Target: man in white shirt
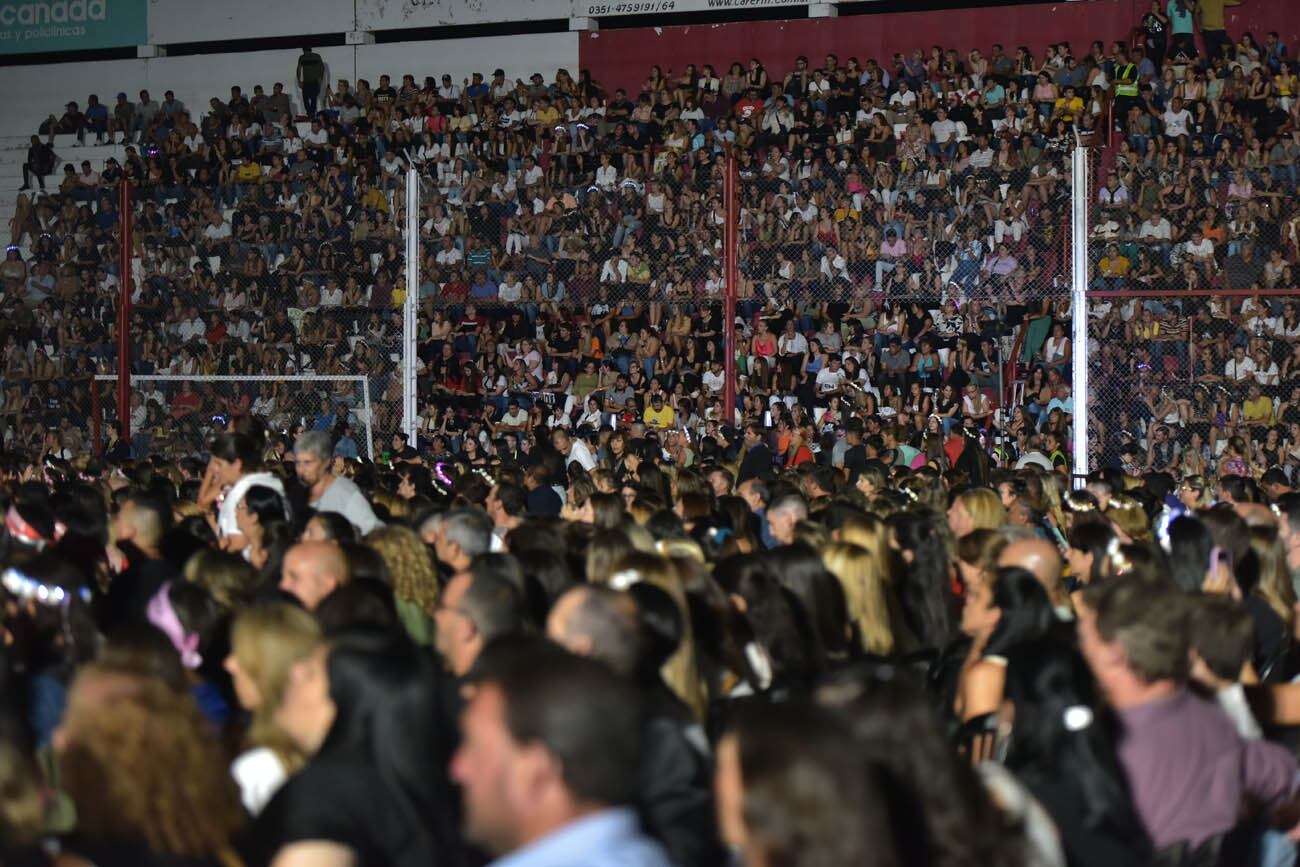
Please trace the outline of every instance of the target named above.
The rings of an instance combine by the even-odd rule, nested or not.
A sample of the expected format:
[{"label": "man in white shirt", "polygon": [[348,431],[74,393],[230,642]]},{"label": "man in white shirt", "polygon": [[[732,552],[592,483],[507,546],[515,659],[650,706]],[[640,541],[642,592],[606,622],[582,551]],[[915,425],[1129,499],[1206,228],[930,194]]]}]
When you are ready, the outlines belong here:
[{"label": "man in white shirt", "polygon": [[464,257],[460,249],[456,247],[453,239],[449,236],[443,238],[442,247],[438,252],[435,257],[437,264],[451,266],[456,265],[463,261]]},{"label": "man in white shirt", "polygon": [[1166,140],[1176,142],[1188,135],[1191,115],[1183,106],[1181,98],[1173,96],[1168,107],[1161,117],[1164,125],[1164,133]]},{"label": "man in white shirt", "polygon": [[1234,349],[1234,356],[1225,363],[1224,378],[1237,383],[1243,382],[1253,377],[1256,371],[1256,366],[1253,360],[1246,355],[1246,348],[1242,345],[1236,345]]},{"label": "man in white shirt", "polygon": [[916,104],[916,94],[910,90],[908,83],[904,80],[899,82],[898,89],[890,98],[889,103],[890,107],[895,111],[902,114],[910,114]]},{"label": "man in white shirt", "polygon": [[585,470],[589,472],[596,467],[596,459],[590,448],[584,440],[573,438],[568,431],[560,429],[552,432],[552,444],[565,458],[566,465],[577,463]]},{"label": "man in white shirt", "polygon": [[335,512],[344,516],[362,536],[382,526],[363,493],[353,481],[345,477],[335,476],[330,470],[333,453],[333,445],[330,434],[324,431],[310,431],[303,434],[295,441],[293,454],[296,474],[308,490],[308,505],[318,512]]},{"label": "man in white shirt", "polygon": [[306,146],[310,148],[318,148],[323,147],[328,144],[328,133],[324,129],[319,120],[313,120],[310,130],[302,136],[303,141]]},{"label": "man in white shirt", "polygon": [[1205,264],[1211,262],[1214,256],[1214,246],[1212,241],[1205,237],[1201,229],[1197,227],[1193,229],[1191,239],[1184,244],[1184,250],[1188,257],[1198,264]]},{"label": "man in white shirt", "polygon": [[449,74],[443,74],[441,80],[441,85],[438,89],[438,96],[441,101],[456,101],[460,99],[461,93],[461,87],[455,84]]},{"label": "man in white shirt", "polygon": [[990,147],[987,135],[982,134],[977,137],[977,148],[970,154],[969,163],[971,168],[977,170],[991,168],[995,155],[994,150]]},{"label": "man in white shirt", "polygon": [[1167,256],[1172,238],[1172,228],[1168,220],[1159,211],[1152,211],[1144,221],[1139,225],[1138,232],[1139,240],[1155,249],[1163,259]]},{"label": "man in white shirt", "polygon": [[831,355],[826,366],[819,371],[816,378],[817,391],[819,396],[826,398],[841,392],[846,375],[841,366],[841,360],[839,355]]},{"label": "man in white shirt", "polygon": [[703,386],[706,392],[713,393],[719,393],[723,391],[725,386],[725,369],[722,361],[715,359],[712,363],[710,369],[703,374],[702,381]]},{"label": "man in white shirt", "polygon": [[933,155],[941,155],[946,159],[950,160],[954,157],[957,140],[957,124],[949,118],[945,107],[939,107],[936,112],[936,119],[931,125],[931,141],[926,149]]}]

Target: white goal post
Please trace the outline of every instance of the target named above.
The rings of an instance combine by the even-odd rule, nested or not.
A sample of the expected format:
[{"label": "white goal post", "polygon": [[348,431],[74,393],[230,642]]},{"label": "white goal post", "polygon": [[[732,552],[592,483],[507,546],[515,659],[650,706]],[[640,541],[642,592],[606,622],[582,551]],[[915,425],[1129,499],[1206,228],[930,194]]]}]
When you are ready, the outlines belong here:
[{"label": "white goal post", "polygon": [[[340,376],[307,374],[283,375],[130,375],[130,382],[133,393],[152,384],[163,387],[157,391],[170,393],[182,383],[189,382],[195,391],[212,393],[217,397],[229,397],[235,390],[235,385],[258,392],[258,400],[251,402],[250,411],[254,414],[269,401],[271,405],[263,419],[270,430],[291,429],[296,423],[309,421],[323,408],[346,411],[346,419],[364,432],[364,444],[358,443],[362,453],[370,460],[374,459],[374,413],[369,378],[361,375]],[[94,377],[97,383],[117,383],[118,377],[113,374],[101,374]],[[163,427],[170,427],[171,418],[165,404],[162,409]],[[288,388],[288,394],[276,392]],[[133,435],[143,432],[132,430]]]}]

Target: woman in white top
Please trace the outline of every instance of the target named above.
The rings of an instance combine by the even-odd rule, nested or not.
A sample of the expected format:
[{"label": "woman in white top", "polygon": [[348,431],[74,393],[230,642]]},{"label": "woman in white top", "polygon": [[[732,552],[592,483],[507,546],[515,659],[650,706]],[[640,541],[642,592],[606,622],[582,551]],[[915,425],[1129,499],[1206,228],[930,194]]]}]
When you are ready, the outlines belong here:
[{"label": "woman in white top", "polygon": [[286,494],[281,480],[272,474],[259,471],[261,467],[260,444],[249,435],[237,433],[224,433],[217,436],[212,445],[210,460],[202,481],[197,502],[206,515],[214,505],[218,507],[215,528],[222,549],[238,553],[247,547],[248,541],[239,530],[236,514],[238,505],[250,487],[259,485],[271,488],[283,498]]},{"label": "woman in white top", "polygon": [[235,621],[231,633],[231,652],[223,664],[230,674],[239,704],[253,716],[246,738],[246,749],[232,763],[231,772],[240,789],[242,802],[250,815],[257,816],[284,782],[305,763],[305,757],[276,722],[293,665],[310,654],[320,641],[320,628],[312,614],[296,605],[283,602],[271,602],[246,609]]},{"label": "woman in white top", "polygon": [[1061,369],[1069,362],[1071,353],[1070,340],[1066,335],[1064,323],[1056,322],[1052,328],[1052,334],[1045,342],[1043,349],[1044,362],[1050,367]]}]

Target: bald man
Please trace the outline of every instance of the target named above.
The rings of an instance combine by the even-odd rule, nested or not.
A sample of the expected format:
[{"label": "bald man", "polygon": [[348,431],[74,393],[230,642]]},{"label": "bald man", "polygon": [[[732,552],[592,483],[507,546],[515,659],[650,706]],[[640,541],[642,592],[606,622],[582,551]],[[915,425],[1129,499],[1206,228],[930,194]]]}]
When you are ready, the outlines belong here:
[{"label": "bald man", "polygon": [[1072,619],[1073,613],[1062,579],[1062,561],[1056,546],[1041,537],[1013,534],[997,560],[998,567],[1015,566],[1026,569],[1034,575],[1046,591],[1058,616],[1062,619]]},{"label": "bald man", "polygon": [[299,542],[288,550],[283,558],[280,589],[298,598],[308,610],[315,610],[322,601],[336,589],[347,584],[350,578],[349,566],[345,553],[337,543],[332,541]]},{"label": "bald man", "polygon": [[630,595],[597,585],[579,585],[563,593],[554,604],[547,618],[546,631],[549,637],[575,654],[596,658],[608,665],[621,675],[631,676],[636,666],[639,649],[639,617],[636,602]]}]

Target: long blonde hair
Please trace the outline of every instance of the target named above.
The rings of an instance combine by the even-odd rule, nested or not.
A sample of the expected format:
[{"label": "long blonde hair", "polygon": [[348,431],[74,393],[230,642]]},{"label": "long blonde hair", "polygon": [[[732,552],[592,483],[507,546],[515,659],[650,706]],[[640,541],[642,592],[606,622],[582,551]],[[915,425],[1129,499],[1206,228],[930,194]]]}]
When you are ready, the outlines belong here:
[{"label": "long blonde hair", "polygon": [[320,643],[321,631],[315,617],[296,605],[283,602],[271,602],[246,609],[234,621],[231,632],[231,651],[240,668],[256,686],[262,698],[260,706],[252,710],[253,719],[247,737],[249,744],[270,748],[290,774],[303,765],[305,757],[273,719],[282,702],[292,665],[307,656]]},{"label": "long blonde hair", "polygon": [[1253,592],[1267,603],[1289,627],[1294,623],[1296,596],[1287,566],[1286,553],[1275,528],[1267,525],[1250,529],[1250,545],[1258,565],[1258,576]]},{"label": "long blonde hair", "polygon": [[961,492],[957,498],[970,514],[974,523],[972,529],[986,529],[995,530],[1000,528],[1008,522],[1006,510],[997,492],[985,487],[974,487]]},{"label": "long blonde hair", "polygon": [[891,630],[887,597],[887,571],[883,566],[880,549],[872,550],[846,542],[831,542],[821,549],[823,564],[840,583],[844,591],[850,618],[858,627],[861,644],[866,652],[882,656],[890,655],[894,648],[894,638]]}]

